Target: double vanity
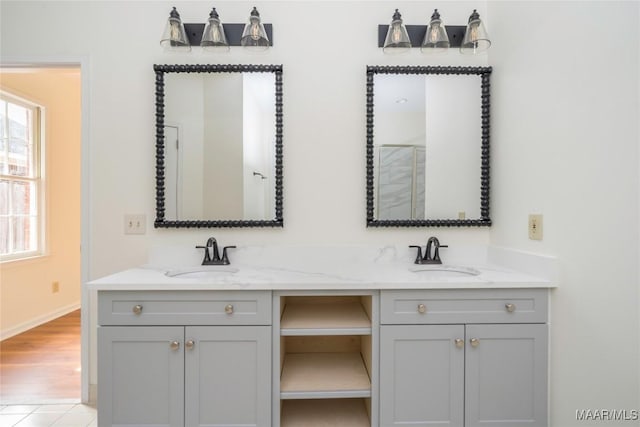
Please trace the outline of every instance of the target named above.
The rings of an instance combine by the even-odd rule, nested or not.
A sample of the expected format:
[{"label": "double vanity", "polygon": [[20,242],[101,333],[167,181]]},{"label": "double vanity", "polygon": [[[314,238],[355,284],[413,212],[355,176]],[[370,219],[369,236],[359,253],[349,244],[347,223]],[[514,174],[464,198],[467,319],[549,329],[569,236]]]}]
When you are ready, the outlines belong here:
[{"label": "double vanity", "polygon": [[414,264],[415,250],[405,246],[367,247],[239,247],[229,252],[230,265],[199,266],[202,256],[195,248],[163,248],[152,253],[148,265],[122,272],[88,283],[98,296],[98,421],[100,426],[389,426],[399,425],[434,426],[547,426],[548,292],[554,285],[554,259],[492,247],[440,249],[444,264]]},{"label": "double vanity", "polygon": [[[163,248],[151,254],[149,264],[88,283],[98,298],[98,420],[100,426],[448,426],[547,426],[548,293],[553,284],[553,259],[496,248],[447,248],[431,237],[423,254],[421,247],[225,247],[220,254],[212,237],[205,247]],[[154,66],[156,90],[156,228],[283,227],[283,69],[281,65],[158,64]],[[366,218],[368,227],[491,226],[489,213],[490,67],[414,66],[367,66],[366,71]],[[206,182],[224,182],[224,188],[204,189]]]}]

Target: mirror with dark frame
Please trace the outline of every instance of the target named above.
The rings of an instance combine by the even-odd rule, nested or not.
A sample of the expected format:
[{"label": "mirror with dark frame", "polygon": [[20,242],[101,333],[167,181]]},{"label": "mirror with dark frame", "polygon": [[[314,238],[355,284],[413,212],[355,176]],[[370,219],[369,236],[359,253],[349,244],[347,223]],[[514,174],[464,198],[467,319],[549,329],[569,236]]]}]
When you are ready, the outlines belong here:
[{"label": "mirror with dark frame", "polygon": [[490,107],[490,83],[491,67],[405,66],[368,66],[366,86],[366,118],[367,122],[366,167],[367,226],[376,227],[461,226],[490,226],[489,205]]},{"label": "mirror with dark frame", "polygon": [[282,65],[202,65],[154,65],[156,96],[156,216],[154,224],[155,228],[226,227],[283,227],[282,126]]}]

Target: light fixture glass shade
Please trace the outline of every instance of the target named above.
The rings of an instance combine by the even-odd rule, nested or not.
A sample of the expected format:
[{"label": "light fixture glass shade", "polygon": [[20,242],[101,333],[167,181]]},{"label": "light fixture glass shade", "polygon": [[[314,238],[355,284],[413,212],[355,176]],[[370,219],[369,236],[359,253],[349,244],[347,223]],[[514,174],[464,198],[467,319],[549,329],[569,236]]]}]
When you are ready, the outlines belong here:
[{"label": "light fixture glass shade", "polygon": [[255,6],[250,14],[249,21],[244,27],[241,39],[241,45],[252,50],[266,50],[269,46],[269,40],[263,24],[261,22],[260,15]]},{"label": "light fixture glass shade", "polygon": [[450,41],[444,24],[440,17],[440,15],[436,8],[431,17],[430,23],[427,27],[426,34],[421,46],[421,51],[424,53],[432,53],[446,51],[450,46]]},{"label": "light fixture glass shade", "polygon": [[396,9],[387,32],[383,47],[383,53],[403,53],[409,51],[411,47],[411,42],[406,28],[403,23],[398,9]]},{"label": "light fixture glass shade", "polygon": [[200,45],[204,50],[211,51],[229,51],[229,47],[223,27],[215,8],[213,8],[209,15],[208,21],[205,27],[202,37]]},{"label": "light fixture glass shade", "polygon": [[460,52],[464,54],[475,54],[486,50],[490,47],[491,43],[483,23],[480,19],[479,15],[475,9],[469,18],[468,24],[460,48]]},{"label": "light fixture glass shade", "polygon": [[181,21],[180,16],[175,7],[173,7],[167,22],[160,44],[162,46],[169,51],[183,51],[187,52],[191,50],[191,47],[183,24]]}]

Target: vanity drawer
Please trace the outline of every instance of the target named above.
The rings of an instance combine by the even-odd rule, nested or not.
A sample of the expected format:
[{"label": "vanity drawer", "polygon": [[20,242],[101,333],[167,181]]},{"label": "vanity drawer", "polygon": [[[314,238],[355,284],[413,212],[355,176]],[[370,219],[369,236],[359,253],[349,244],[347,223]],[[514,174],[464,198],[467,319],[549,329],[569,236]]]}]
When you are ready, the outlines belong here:
[{"label": "vanity drawer", "polygon": [[271,325],[271,291],[99,291],[98,296],[98,324],[103,325]]},{"label": "vanity drawer", "polygon": [[441,324],[476,323],[546,323],[548,300],[546,289],[499,289],[465,290],[419,290],[381,291],[381,324]]}]

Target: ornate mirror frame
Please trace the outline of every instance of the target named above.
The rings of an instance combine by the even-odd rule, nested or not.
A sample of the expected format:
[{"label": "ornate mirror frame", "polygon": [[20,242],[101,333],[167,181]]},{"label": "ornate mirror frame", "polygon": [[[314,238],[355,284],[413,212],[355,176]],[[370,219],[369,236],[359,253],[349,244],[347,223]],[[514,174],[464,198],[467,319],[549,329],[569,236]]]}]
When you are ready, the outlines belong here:
[{"label": "ornate mirror frame", "polygon": [[[441,66],[367,66],[366,75],[366,197],[366,218],[368,227],[441,227],[488,226],[492,224],[489,214],[490,174],[490,85],[491,67],[463,67]],[[479,143],[481,147],[480,172],[480,218],[472,219],[414,219],[380,220],[375,219],[374,214],[375,209],[374,198],[375,191],[374,184],[374,78],[375,74],[432,74],[455,75],[476,75],[480,76],[481,94],[481,135]]]},{"label": "ornate mirror frame", "polygon": [[[179,65],[162,65],[154,64],[155,78],[156,140],[156,217],[154,224],[154,228],[190,228],[279,227],[283,227],[283,151],[282,142],[283,126],[282,65],[221,65],[217,64]],[[272,72],[275,76],[275,203],[275,218],[271,220],[218,220],[214,219],[174,220],[166,220],[165,215],[165,148],[164,144],[165,80],[165,73],[241,73],[243,72]]]}]

